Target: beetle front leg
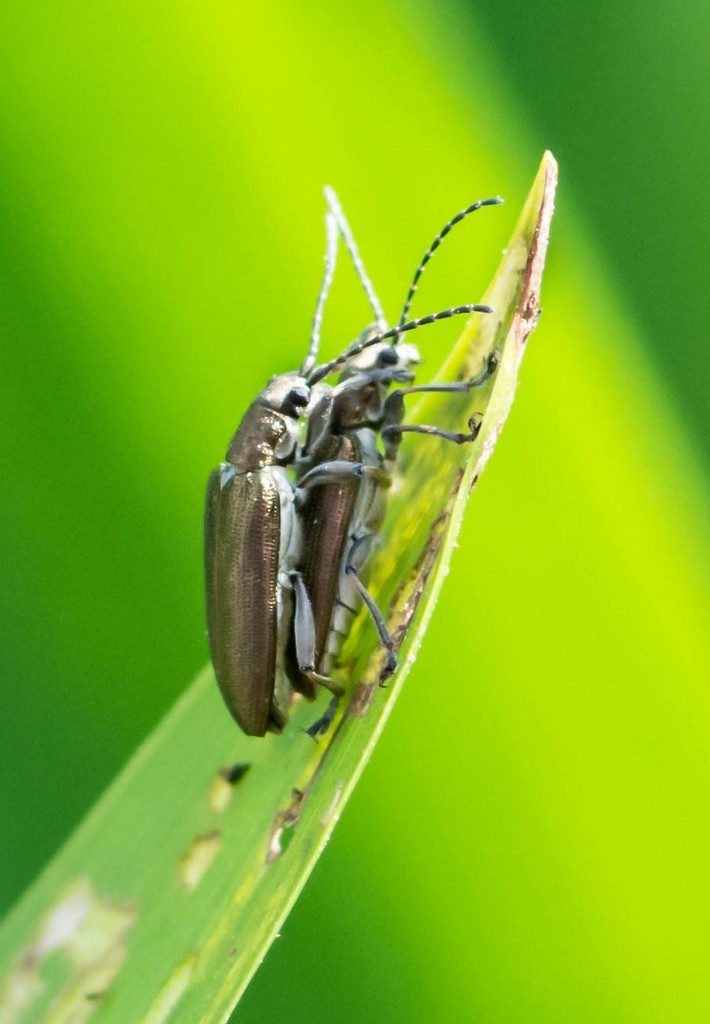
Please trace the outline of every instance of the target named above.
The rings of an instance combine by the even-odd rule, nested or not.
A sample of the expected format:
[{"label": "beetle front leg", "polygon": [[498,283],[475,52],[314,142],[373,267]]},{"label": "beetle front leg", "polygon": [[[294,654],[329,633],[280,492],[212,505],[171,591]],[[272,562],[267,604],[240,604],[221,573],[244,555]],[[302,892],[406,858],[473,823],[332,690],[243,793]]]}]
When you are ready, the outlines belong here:
[{"label": "beetle front leg", "polygon": [[465,393],[482,386],[488,382],[494,374],[499,364],[499,356],[495,350],[490,353],[485,362],[484,369],[477,377],[466,380],[422,385],[415,385],[399,389],[388,396],[388,400],[393,399],[397,396],[402,396],[417,393]]},{"label": "beetle front leg", "polygon": [[311,601],[301,572],[295,571],[289,573],[295,597],[294,634],[297,660],[299,671],[312,681],[325,687],[337,697],[342,696],[344,691],[342,686],[330,678],[321,674],[316,671],[315,656],[315,626]]}]

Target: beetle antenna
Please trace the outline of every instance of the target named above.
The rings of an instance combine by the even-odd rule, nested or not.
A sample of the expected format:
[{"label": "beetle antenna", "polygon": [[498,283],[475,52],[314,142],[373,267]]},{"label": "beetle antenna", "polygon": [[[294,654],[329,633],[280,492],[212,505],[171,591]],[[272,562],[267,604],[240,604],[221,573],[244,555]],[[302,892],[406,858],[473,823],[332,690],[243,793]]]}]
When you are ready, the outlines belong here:
[{"label": "beetle antenna", "polygon": [[308,351],[300,371],[301,376],[307,377],[315,364],[319,348],[324,306],[333,281],[337,255],[338,233],[338,226],[335,218],[331,212],[327,212],[325,216],[326,234],[325,269],[314,315]]},{"label": "beetle antenna", "polygon": [[465,219],[468,215],[484,207],[503,204],[504,200],[500,197],[493,197],[474,202],[458,213],[440,230],[426,251],[416,270],[398,322],[400,330],[406,322],[421,277],[432,256],[443,240],[455,226]]},{"label": "beetle antenna", "polygon": [[367,348],[391,339],[397,339],[399,335],[429,324],[456,316],[477,312],[489,314],[493,312],[492,306],[478,304],[468,304],[454,307],[413,320],[382,332],[376,333],[354,342],[339,356],[317,368],[310,374],[309,382],[312,386],[333,372],[340,366]]},{"label": "beetle antenna", "polygon": [[387,323],[381,303],[367,274],[353,235],[335,191],[330,186],[324,186],[324,194],[329,210],[335,219],[338,227],[359,279],[364,289],[371,308],[374,314],[378,330],[383,331],[387,329]]}]

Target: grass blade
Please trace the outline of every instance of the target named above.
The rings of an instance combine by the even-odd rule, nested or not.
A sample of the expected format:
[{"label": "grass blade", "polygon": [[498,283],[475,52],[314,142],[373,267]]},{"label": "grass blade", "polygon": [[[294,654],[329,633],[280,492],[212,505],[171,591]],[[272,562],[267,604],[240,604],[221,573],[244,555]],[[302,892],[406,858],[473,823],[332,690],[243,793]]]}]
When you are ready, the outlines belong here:
[{"label": "grass blade", "polygon": [[500,352],[500,367],[492,382],[468,395],[426,397],[410,420],[457,429],[474,413],[483,417],[476,443],[458,446],[437,441],[405,442],[371,586],[400,649],[400,667],[387,690],[377,686],[381,662],[371,624],[361,614],[342,654],[355,683],[324,735],[315,742],[306,731],[326,708],[327,696],[314,705],[298,704],[284,736],[255,740],[240,735],[222,707],[210,668],[202,673],[2,925],[0,943],[4,972],[0,979],[0,1024],[76,1024],[96,1016],[105,1024],[225,1021],[257,968],[310,873],[368,759],[412,663],[446,572],[468,496],[484,467],[510,409],[526,341],[535,324],[556,183],[556,163],[547,153],[486,299],[496,310],[494,316],[473,318],[438,377],[448,380],[476,375],[491,349]]}]

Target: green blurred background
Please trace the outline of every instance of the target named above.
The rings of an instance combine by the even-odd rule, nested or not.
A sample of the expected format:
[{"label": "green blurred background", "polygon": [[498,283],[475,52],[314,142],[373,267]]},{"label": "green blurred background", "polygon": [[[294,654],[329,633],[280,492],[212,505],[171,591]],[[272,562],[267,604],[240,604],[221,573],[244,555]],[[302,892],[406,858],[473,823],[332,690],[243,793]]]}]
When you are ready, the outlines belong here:
[{"label": "green blurred background", "polygon": [[[0,15],[0,306],[3,493],[0,501],[2,729],[0,908],[18,896],[207,658],[200,580],[203,486],[249,399],[271,373],[296,366],[306,345],[322,260],[322,183],[337,187],[387,311],[394,317],[418,257],[444,220],[474,198],[501,192],[509,205],[481,213],[448,242],[420,288],[418,313],[480,297],[547,146],[561,162],[561,186],[539,329],[531,343],[510,424],[474,501],[431,632],[383,740],[318,869],[236,1014],[236,1020],[419,1022],[705,1022],[710,1017],[708,840],[707,543],[709,412],[704,306],[710,242],[708,96],[710,92],[710,9],[704,4],[461,3],[259,4],[23,3],[5,0]],[[367,321],[367,308],[343,259],[324,328],[324,347],[333,353]],[[432,327],[420,344],[433,368],[456,336],[451,324]]]}]

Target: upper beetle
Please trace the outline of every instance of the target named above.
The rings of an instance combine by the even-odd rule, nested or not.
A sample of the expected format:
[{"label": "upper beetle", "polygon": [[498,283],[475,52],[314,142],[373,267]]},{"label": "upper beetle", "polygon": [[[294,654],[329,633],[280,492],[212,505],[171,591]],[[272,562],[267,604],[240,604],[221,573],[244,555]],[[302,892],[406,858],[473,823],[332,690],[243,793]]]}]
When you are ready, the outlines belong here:
[{"label": "upper beetle", "polygon": [[241,727],[247,734],[262,735],[269,729],[280,731],[285,721],[289,695],[286,687],[275,685],[282,676],[282,654],[292,615],[289,573],[295,569],[300,551],[300,524],[293,508],[293,489],[284,466],[292,462],[298,440],[299,419],[303,416],[310,400],[310,389],[305,379],[296,373],[273,377],[249,407],[228,448],[225,461],[209,476],[205,520],[205,560],[208,634],[215,674],[226,703]]}]

